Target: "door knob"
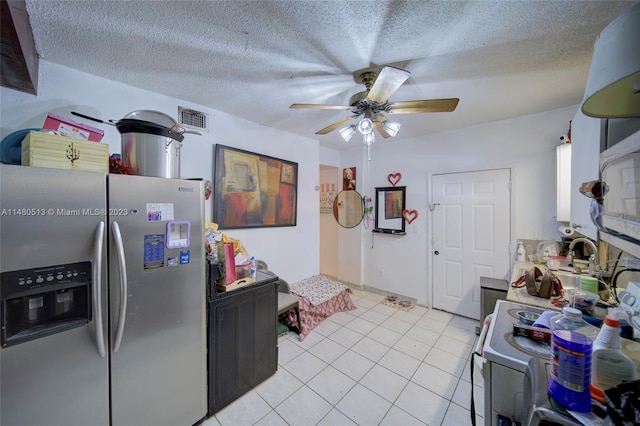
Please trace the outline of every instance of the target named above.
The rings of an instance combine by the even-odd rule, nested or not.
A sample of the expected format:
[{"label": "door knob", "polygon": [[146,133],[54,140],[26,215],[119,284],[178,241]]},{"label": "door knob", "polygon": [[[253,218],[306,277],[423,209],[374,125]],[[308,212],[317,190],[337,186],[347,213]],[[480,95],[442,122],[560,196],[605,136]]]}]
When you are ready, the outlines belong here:
[{"label": "door knob", "polygon": [[434,250],[434,255],[439,255],[439,251],[437,249],[435,252]]}]

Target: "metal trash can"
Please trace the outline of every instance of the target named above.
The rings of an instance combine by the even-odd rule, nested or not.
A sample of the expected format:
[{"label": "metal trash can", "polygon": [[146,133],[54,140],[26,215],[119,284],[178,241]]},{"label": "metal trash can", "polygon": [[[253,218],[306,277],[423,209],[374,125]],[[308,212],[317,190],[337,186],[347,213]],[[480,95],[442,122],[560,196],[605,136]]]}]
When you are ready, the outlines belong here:
[{"label": "metal trash can", "polygon": [[480,277],[480,284],[481,288],[480,299],[480,326],[476,328],[476,334],[479,335],[485,317],[494,311],[495,305],[498,300],[506,300],[509,287],[509,284],[507,280],[487,277]]}]

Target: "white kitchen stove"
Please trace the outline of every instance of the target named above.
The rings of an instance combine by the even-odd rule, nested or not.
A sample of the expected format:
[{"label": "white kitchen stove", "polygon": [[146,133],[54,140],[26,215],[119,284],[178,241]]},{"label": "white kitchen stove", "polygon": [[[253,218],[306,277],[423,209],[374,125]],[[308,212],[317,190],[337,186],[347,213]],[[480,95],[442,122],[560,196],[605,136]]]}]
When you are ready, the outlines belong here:
[{"label": "white kitchen stove", "polygon": [[513,324],[519,322],[517,311],[527,311],[541,314],[544,310],[536,307],[500,300],[496,304],[491,325],[487,334],[483,350],[483,356],[489,361],[501,364],[524,373],[527,367],[529,359],[533,356],[546,359],[550,357],[550,343],[537,341],[521,336],[513,336]]},{"label": "white kitchen stove", "polygon": [[485,425],[490,426],[497,425],[499,416],[519,423],[525,408],[523,397],[524,376],[529,360],[534,356],[543,359],[549,359],[551,355],[550,343],[541,342],[520,336],[513,336],[513,324],[519,322],[517,311],[528,311],[540,314],[545,310],[535,307],[499,300],[496,304],[492,318],[483,347],[483,357],[488,361],[483,368],[485,399]]}]

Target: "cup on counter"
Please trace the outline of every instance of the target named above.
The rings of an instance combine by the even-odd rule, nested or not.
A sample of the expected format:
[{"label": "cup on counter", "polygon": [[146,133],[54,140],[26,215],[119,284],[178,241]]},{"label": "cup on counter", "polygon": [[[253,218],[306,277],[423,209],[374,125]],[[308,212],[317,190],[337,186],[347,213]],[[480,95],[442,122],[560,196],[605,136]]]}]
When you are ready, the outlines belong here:
[{"label": "cup on counter", "polygon": [[547,261],[547,268],[553,271],[555,271],[559,270],[560,266],[560,261],[555,259],[550,259],[548,260]]},{"label": "cup on counter", "polygon": [[568,289],[564,288],[563,291],[564,296],[569,302],[569,306],[580,310],[583,314],[592,315],[597,301],[599,296],[595,294],[588,291],[577,289]]}]

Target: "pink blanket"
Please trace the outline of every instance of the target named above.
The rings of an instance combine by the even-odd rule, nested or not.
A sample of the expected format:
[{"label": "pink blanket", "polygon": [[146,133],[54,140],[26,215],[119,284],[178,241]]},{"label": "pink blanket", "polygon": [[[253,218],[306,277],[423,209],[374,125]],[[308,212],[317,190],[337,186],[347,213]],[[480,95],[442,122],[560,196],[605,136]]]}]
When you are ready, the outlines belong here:
[{"label": "pink blanket", "polygon": [[[313,329],[325,319],[337,312],[352,310],[356,308],[351,299],[349,294],[351,291],[347,288],[328,300],[316,306],[312,305],[309,301],[302,296],[293,293],[300,301],[300,311],[302,326],[302,330],[299,336],[299,340],[303,341],[310,332]],[[296,316],[294,310],[290,310],[285,315],[285,322],[289,327],[298,328]]]}]

